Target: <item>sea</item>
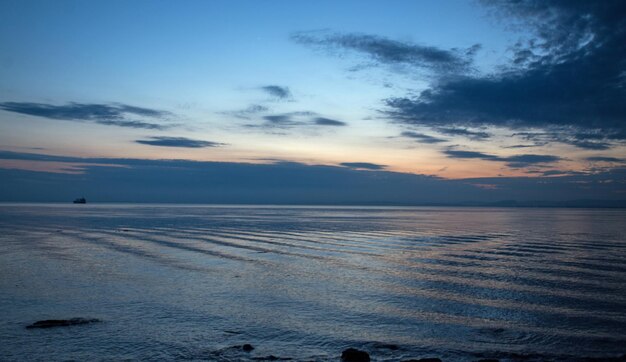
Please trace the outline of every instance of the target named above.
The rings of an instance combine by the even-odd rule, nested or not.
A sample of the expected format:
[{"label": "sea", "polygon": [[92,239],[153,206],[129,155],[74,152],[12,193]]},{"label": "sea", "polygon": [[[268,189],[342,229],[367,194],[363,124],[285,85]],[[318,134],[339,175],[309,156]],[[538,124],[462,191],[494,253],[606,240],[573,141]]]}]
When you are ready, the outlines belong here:
[{"label": "sea", "polygon": [[[474,361],[491,358],[503,361],[576,361],[585,358],[610,359],[626,354],[626,209],[433,207],[375,207],[107,204],[0,204],[0,360],[5,361],[256,361],[260,360],[339,361],[342,351],[351,347],[367,352],[373,361],[398,361],[434,357],[446,361]],[[42,319],[96,318],[98,323],[42,329],[25,327]],[[244,352],[243,344],[249,344],[255,349]]]}]

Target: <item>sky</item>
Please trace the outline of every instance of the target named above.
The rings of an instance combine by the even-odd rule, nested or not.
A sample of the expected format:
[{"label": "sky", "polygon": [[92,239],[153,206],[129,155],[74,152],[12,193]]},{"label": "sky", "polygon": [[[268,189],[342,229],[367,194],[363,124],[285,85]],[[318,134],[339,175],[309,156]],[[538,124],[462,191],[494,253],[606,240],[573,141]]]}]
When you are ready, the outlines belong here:
[{"label": "sky", "polygon": [[65,201],[79,193],[91,200],[124,202],[351,203],[458,203],[465,202],[602,200],[608,203],[626,201],[626,3],[618,0],[593,1],[462,1],[65,1],[0,0],[0,187],[0,201]]}]

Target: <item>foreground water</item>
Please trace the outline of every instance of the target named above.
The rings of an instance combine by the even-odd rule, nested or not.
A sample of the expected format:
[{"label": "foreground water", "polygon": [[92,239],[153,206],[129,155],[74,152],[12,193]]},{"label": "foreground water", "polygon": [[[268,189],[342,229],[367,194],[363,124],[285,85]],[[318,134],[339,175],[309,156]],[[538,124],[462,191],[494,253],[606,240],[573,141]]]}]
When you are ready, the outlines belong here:
[{"label": "foreground water", "polygon": [[[272,355],[297,360],[337,360],[342,350],[350,346],[369,351],[374,360],[395,361],[411,358],[438,357],[446,361],[472,361],[480,358],[521,359],[571,359],[577,356],[605,357],[626,354],[626,210],[576,209],[276,207],[138,205],[0,205],[0,360],[252,360]],[[26,325],[41,319],[76,317],[99,318],[103,323],[47,329],[25,329]],[[232,347],[246,343],[256,346],[251,353]]]}]

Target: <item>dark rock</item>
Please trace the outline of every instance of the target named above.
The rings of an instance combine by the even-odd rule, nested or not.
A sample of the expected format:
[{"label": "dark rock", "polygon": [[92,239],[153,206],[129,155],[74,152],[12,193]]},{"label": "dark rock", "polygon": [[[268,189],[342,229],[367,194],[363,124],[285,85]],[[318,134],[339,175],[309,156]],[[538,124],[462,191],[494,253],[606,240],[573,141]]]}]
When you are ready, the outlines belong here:
[{"label": "dark rock", "polygon": [[405,360],[401,362],[442,362],[442,360],[438,358],[423,358],[419,359],[415,359]]},{"label": "dark rock", "polygon": [[373,346],[376,348],[381,349],[398,350],[399,348],[400,347],[394,344],[378,343],[377,343]]},{"label": "dark rock", "polygon": [[499,362],[499,360],[497,359],[492,359],[486,358],[488,359],[481,359],[476,362]]},{"label": "dark rock", "polygon": [[241,347],[242,349],[242,350],[246,352],[249,352],[255,349],[254,348],[251,344],[245,344]]},{"label": "dark rock", "polygon": [[348,348],[342,352],[341,358],[342,362],[370,362],[370,357],[368,353],[354,348]]},{"label": "dark rock", "polygon": [[101,321],[97,319],[75,318],[70,319],[50,320],[44,320],[38,321],[30,325],[25,327],[29,329],[36,328],[48,328],[66,326],[79,325],[99,322]]},{"label": "dark rock", "polygon": [[253,360],[268,361],[286,360],[290,360],[293,358],[283,357],[278,357],[273,355],[269,355],[269,356],[262,357],[258,357],[252,358]]}]

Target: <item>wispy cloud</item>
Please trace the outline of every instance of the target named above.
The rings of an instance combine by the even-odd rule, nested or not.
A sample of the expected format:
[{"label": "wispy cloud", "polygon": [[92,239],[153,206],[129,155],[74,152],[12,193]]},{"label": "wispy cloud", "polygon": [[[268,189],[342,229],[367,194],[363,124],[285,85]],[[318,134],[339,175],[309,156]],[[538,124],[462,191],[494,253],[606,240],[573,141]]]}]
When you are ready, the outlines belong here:
[{"label": "wispy cloud", "polygon": [[346,167],[354,169],[360,169],[377,170],[381,170],[386,168],[388,166],[384,165],[365,162],[343,162],[345,163],[340,163],[340,165]]},{"label": "wispy cloud", "polygon": [[139,107],[122,104],[94,104],[72,103],[64,105],[55,105],[39,103],[21,102],[4,102],[0,104],[0,109],[5,111],[58,120],[86,122],[123,127],[160,130],[172,127],[143,120],[128,119],[135,117],[140,117],[145,119],[162,121],[170,117],[172,113],[160,110]]},{"label": "wispy cloud", "polygon": [[479,159],[489,161],[506,162],[507,166],[513,168],[522,168],[535,165],[548,164],[560,161],[560,157],[552,155],[547,155],[525,154],[509,156],[498,156],[481,152],[450,149],[443,151],[443,153],[450,158],[461,159]]},{"label": "wispy cloud", "polygon": [[297,127],[330,127],[347,126],[347,123],[338,120],[322,117],[315,117],[318,115],[314,112],[306,111],[298,111],[294,112],[271,115],[262,116],[264,123],[260,124],[247,124],[246,127],[253,128],[262,128],[273,129],[280,128],[285,129]]},{"label": "wispy cloud", "polygon": [[557,162],[561,160],[559,156],[549,155],[524,154],[522,154],[524,155],[517,155],[505,157],[504,159],[509,167],[514,168],[522,168],[534,165],[541,164],[549,164]]},{"label": "wispy cloud", "polygon": [[444,139],[437,138],[432,136],[420,133],[410,131],[406,131],[401,133],[401,136],[413,139],[421,143],[433,144],[436,143],[446,142],[446,140]]},{"label": "wispy cloud", "polygon": [[464,159],[476,159],[489,160],[500,161],[503,159],[498,156],[475,151],[471,151],[457,150],[449,149],[442,152],[451,158]]},{"label": "wispy cloud", "polygon": [[563,176],[582,175],[587,175],[587,173],[583,172],[567,170],[545,170],[543,171],[537,170],[535,171],[528,171],[528,173],[537,173],[543,176]]},{"label": "wispy cloud", "polygon": [[557,142],[574,146],[582,149],[593,150],[603,150],[611,148],[612,144],[606,137],[606,135],[596,130],[578,130],[572,131],[571,128],[559,129],[549,128],[544,132],[518,132],[511,135],[528,141],[533,142],[534,146],[543,146],[553,142]]},{"label": "wispy cloud", "polygon": [[344,122],[332,119],[322,117],[318,117],[313,120],[314,124],[320,126],[345,126],[348,125]]},{"label": "wispy cloud", "polygon": [[587,157],[586,159],[587,161],[596,162],[618,163],[626,163],[626,159],[604,156],[594,156],[592,157]]},{"label": "wispy cloud", "polygon": [[289,99],[291,98],[291,92],[289,88],[284,86],[272,85],[266,85],[259,88],[271,96],[282,100]]},{"label": "wispy cloud", "polygon": [[365,56],[369,59],[381,64],[398,64],[428,69],[439,72],[455,72],[468,69],[472,55],[480,48],[479,44],[464,50],[448,50],[430,46],[398,41],[374,35],[355,33],[298,32],[291,35],[291,39],[297,43],[308,46],[319,47],[332,51],[341,50],[350,51]]},{"label": "wispy cloud", "polygon": [[231,111],[219,112],[222,114],[230,115],[238,118],[245,119],[249,119],[254,116],[265,112],[269,111],[269,108],[265,106],[257,104],[252,104],[247,107],[239,110]]},{"label": "wispy cloud", "polygon": [[136,143],[154,146],[171,147],[190,148],[194,148],[217,147],[222,146],[225,144],[209,141],[191,139],[183,137],[174,137],[156,136],[154,137],[149,137],[149,139],[141,140],[135,140]]},{"label": "wispy cloud", "polygon": [[295,120],[293,114],[280,114],[276,115],[269,115],[262,117],[265,122],[262,126],[274,128],[276,127],[281,128],[289,128],[291,127],[305,125],[306,123],[302,121]]},{"label": "wispy cloud", "polygon": [[270,123],[277,124],[292,124],[293,122],[290,115],[286,114],[281,114],[279,115],[272,115],[264,116],[263,119],[270,122]]}]

